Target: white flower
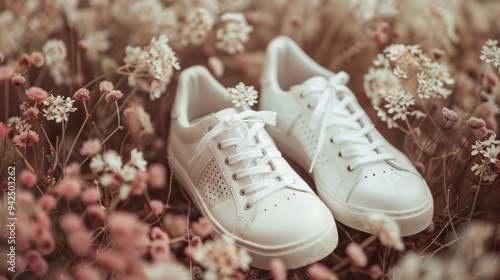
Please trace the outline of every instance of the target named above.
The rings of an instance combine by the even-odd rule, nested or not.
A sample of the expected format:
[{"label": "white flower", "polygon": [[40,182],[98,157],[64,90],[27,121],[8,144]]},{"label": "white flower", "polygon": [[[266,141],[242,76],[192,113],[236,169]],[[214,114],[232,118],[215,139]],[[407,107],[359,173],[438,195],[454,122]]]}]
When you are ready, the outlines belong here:
[{"label": "white flower", "polygon": [[257,103],[258,93],[254,88],[253,86],[247,86],[243,83],[241,82],[233,88],[228,88],[226,93],[225,96],[226,99],[232,99],[232,101],[235,105],[237,107],[241,106],[241,105],[246,103],[250,106],[252,106]]},{"label": "white flower", "polygon": [[103,155],[103,160],[106,166],[111,169],[116,170],[120,170],[123,164],[120,156],[117,152],[113,150],[108,150],[110,151],[106,151]]},{"label": "white flower", "polygon": [[49,66],[51,66],[61,62],[65,60],[67,55],[67,50],[65,45],[63,41],[58,39],[52,39],[47,41],[43,47],[43,52],[45,60],[45,64]]},{"label": "white flower", "polygon": [[119,172],[122,178],[125,182],[132,182],[135,180],[136,176],[136,168],[132,166],[127,164],[128,165],[123,166],[123,168],[119,170]]},{"label": "white flower", "polygon": [[394,68],[393,72],[396,77],[403,79],[408,79],[408,75],[407,71],[406,71],[402,69],[398,66],[395,67],[397,68]]},{"label": "white flower", "polygon": [[211,32],[214,24],[214,20],[212,16],[208,10],[204,8],[198,8],[193,11],[187,15],[185,24],[181,31],[181,44],[186,45],[190,43],[195,45],[199,45],[204,42],[209,33]]},{"label": "white flower", "polygon": [[98,173],[103,171],[105,167],[105,164],[100,154],[99,154],[92,157],[90,165],[90,169],[91,168],[93,172]]},{"label": "white flower", "polygon": [[147,162],[143,157],[143,152],[139,151],[135,148],[131,150],[131,158],[129,162],[130,164],[134,166],[138,169],[142,171],[146,171]]},{"label": "white flower", "polygon": [[216,31],[217,41],[215,47],[230,54],[235,54],[244,50],[243,44],[248,41],[250,32],[252,33],[253,27],[248,25],[247,21],[242,13],[232,13],[228,12],[221,16],[221,22],[226,23]]},{"label": "white flower", "polygon": [[402,241],[401,236],[400,230],[398,224],[387,216],[381,213],[372,213],[367,215],[366,221],[372,232],[378,235],[379,238],[382,243],[387,246],[392,247],[400,251],[404,250],[404,245]]},{"label": "white flower", "polygon": [[[151,100],[159,99],[166,90],[167,85],[169,84],[174,70],[179,70],[180,66],[177,58],[173,50],[168,44],[169,40],[167,36],[163,34],[157,38],[153,37],[149,45],[142,49],[139,47],[126,46],[125,51],[126,55],[124,61],[128,69],[132,71],[123,74],[129,75],[127,83],[131,86],[139,86],[144,90],[150,93]],[[155,79],[150,79],[151,76]]]},{"label": "white flower", "polygon": [[251,262],[251,258],[243,248],[237,247],[232,239],[227,236],[223,236],[222,238],[218,238],[214,241],[208,241],[197,247],[191,247],[192,251],[191,254],[194,260],[200,263],[206,270],[205,275],[205,279],[220,275],[218,276],[230,275],[234,273],[237,268],[247,269]]},{"label": "white flower", "polygon": [[43,109],[44,114],[42,115],[49,120],[54,120],[58,123],[64,121],[68,121],[69,113],[76,111],[78,109],[73,107],[75,100],[69,97],[64,98],[63,96],[59,96],[55,97],[51,94],[49,96],[43,103],[47,108]]}]

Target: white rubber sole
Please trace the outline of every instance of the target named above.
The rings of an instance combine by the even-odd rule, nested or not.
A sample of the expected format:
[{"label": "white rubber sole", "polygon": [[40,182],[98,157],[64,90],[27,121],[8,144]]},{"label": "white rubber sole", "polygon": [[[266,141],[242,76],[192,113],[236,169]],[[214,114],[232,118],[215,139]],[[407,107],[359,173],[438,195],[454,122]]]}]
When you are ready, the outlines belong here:
[{"label": "white rubber sole", "polygon": [[305,266],[318,261],[329,255],[336,247],[338,243],[338,233],[333,219],[327,223],[327,228],[311,239],[299,243],[281,246],[267,246],[244,240],[234,235],[222,227],[210,213],[204,203],[201,195],[187,173],[175,158],[169,148],[168,150],[169,158],[173,171],[175,177],[197,208],[211,223],[218,235],[226,235],[234,239],[236,245],[246,250],[252,258],[251,266],[262,269],[269,270],[269,264],[272,258],[278,258],[283,261],[287,269],[292,269]]},{"label": "white rubber sole", "polygon": [[[329,208],[332,212],[336,220],[354,229],[373,234],[371,229],[366,222],[366,216],[371,213],[371,209],[353,206],[328,191],[328,186],[324,186],[315,179],[313,173],[308,173],[315,183],[318,195]],[[398,224],[401,231],[401,236],[407,236],[416,234],[426,229],[432,221],[433,213],[433,202],[430,197],[421,207],[404,212],[379,211],[392,219]],[[307,165],[308,159],[298,151],[301,151],[299,144],[293,139],[271,128],[266,130],[272,137],[281,152],[288,158],[297,164],[306,171],[310,168]]]}]

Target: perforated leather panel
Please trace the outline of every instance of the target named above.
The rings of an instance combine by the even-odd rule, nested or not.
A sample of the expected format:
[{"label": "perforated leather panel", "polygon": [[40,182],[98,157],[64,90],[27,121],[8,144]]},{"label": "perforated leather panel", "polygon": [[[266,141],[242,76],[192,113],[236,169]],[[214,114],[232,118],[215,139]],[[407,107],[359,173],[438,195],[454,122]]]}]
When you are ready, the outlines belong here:
[{"label": "perforated leather panel", "polygon": [[[307,155],[308,155],[311,159],[314,155],[317,143],[317,138],[314,133],[312,129],[307,126],[307,121],[304,117],[300,117],[297,121],[292,130],[291,133],[303,146]],[[320,167],[330,162],[329,157],[324,153],[320,153],[316,161],[315,166]]]},{"label": "perforated leather panel", "polygon": [[209,207],[211,207],[228,197],[231,193],[228,186],[224,176],[216,160],[212,159],[207,166],[205,170],[200,177],[197,183],[197,187],[202,195],[205,202]]}]

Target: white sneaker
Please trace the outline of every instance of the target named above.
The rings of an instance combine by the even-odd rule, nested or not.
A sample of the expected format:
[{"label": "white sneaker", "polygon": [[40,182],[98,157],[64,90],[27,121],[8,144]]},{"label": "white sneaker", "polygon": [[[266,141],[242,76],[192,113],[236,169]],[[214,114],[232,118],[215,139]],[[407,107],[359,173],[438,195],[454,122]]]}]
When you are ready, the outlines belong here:
[{"label": "white sneaker", "polygon": [[282,157],[271,138],[263,128],[265,124],[275,124],[276,113],[270,112],[237,109],[224,96],[226,89],[215,80],[204,67],[196,66],[185,70],[181,73],[175,102],[173,106],[168,145],[168,152],[175,176],[202,214],[209,219],[218,234],[227,235],[235,240],[235,244],[246,249],[253,259],[252,266],[268,269],[271,258],[281,258],[289,269],[304,266],[319,260],[331,253],[338,243],[337,229],[331,212],[319,198]]},{"label": "white sneaker", "polygon": [[426,183],[407,157],[388,142],[375,128],[372,122],[358,103],[355,96],[346,86],[349,76],[344,72],[334,73],[320,66],[304,53],[290,38],[282,36],[273,40],[267,48],[266,63],[261,82],[260,109],[278,112],[278,119],[276,127],[267,129],[282,152],[307,170],[311,171],[319,195],[332,211],[336,220],[361,231],[370,232],[364,216],[368,213],[381,212],[393,218],[399,225],[403,236],[414,234],[423,230],[430,224],[433,213],[433,199]]}]

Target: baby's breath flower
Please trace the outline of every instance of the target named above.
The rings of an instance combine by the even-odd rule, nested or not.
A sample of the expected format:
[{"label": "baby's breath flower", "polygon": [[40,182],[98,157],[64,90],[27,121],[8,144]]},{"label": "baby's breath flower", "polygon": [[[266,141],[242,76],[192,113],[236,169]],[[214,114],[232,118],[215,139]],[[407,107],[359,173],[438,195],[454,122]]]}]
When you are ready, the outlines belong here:
[{"label": "baby's breath flower", "polygon": [[253,86],[247,86],[243,83],[241,82],[233,88],[227,88],[228,91],[226,92],[225,97],[227,99],[232,99],[232,101],[235,105],[237,107],[244,105],[242,104],[247,104],[250,106],[252,106],[257,103],[258,93],[254,88]]},{"label": "baby's breath flower", "polygon": [[500,140],[496,140],[496,135],[492,135],[488,138],[483,140],[476,140],[474,145],[471,146],[472,150],[470,155],[479,157],[480,163],[474,163],[471,169],[475,175],[480,177],[482,181],[490,182],[494,181],[498,175],[493,167],[498,161],[498,156],[500,152]]},{"label": "baby's breath flower", "polygon": [[252,33],[253,27],[248,25],[244,15],[241,13],[233,13],[229,12],[222,15],[220,19],[222,23],[224,23],[223,27],[219,28],[216,33],[218,42],[217,41],[215,45],[217,48],[230,54],[235,54],[244,50],[244,43],[248,42],[250,31]]},{"label": "baby's breath flower", "polygon": [[[126,54],[124,61],[127,69],[133,69],[131,73],[127,72],[123,73],[124,74],[129,75],[128,82],[130,86],[139,86],[144,90],[150,93],[151,100],[159,99],[166,90],[167,85],[168,85],[173,74],[174,69],[179,70],[180,68],[177,57],[172,49],[168,44],[169,40],[166,35],[160,35],[158,38],[154,37],[151,40],[150,45],[144,48],[127,46],[125,50]],[[149,77],[155,78],[151,82]]]},{"label": "baby's breath flower", "polygon": [[204,42],[209,33],[212,31],[214,23],[214,19],[208,10],[204,8],[199,7],[187,15],[185,24],[181,32],[181,45],[187,45],[190,43],[195,45],[199,45]]}]

